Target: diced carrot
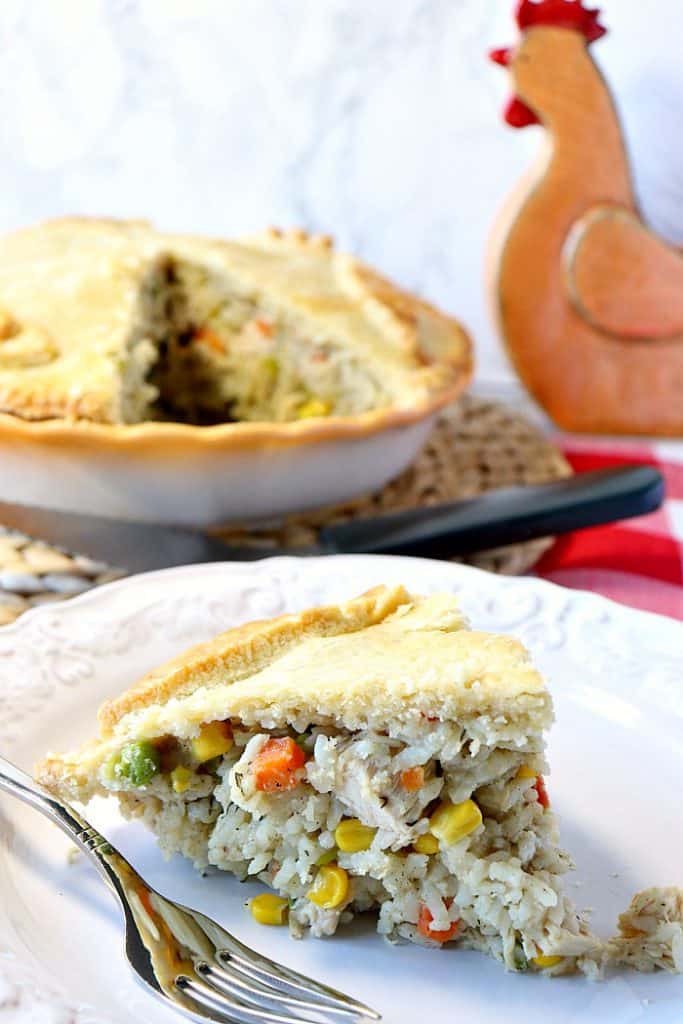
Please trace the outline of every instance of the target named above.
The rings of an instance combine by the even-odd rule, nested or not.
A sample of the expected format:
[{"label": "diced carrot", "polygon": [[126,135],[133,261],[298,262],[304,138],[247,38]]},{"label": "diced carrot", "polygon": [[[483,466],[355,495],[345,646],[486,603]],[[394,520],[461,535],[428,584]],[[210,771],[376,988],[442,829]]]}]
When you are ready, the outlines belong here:
[{"label": "diced carrot", "polygon": [[195,332],[194,336],[194,340],[207,346],[222,355],[225,351],[225,347],[223,341],[217,333],[206,327],[202,327]]},{"label": "diced carrot", "polygon": [[291,737],[270,738],[254,758],[251,766],[255,783],[256,789],[265,792],[275,792],[293,789],[298,785],[299,780],[296,774],[297,770],[302,767],[306,760],[306,754]]},{"label": "diced carrot", "polygon": [[550,806],[550,801],[543,777],[539,775],[536,779],[534,786],[537,794],[538,800],[542,807],[546,809]]},{"label": "diced carrot", "polygon": [[268,337],[272,336],[273,332],[273,325],[268,321],[261,319],[255,319],[253,322],[255,327],[259,332],[261,334]]},{"label": "diced carrot", "polygon": [[407,769],[401,772],[400,777],[401,784],[404,789],[410,792],[414,792],[420,790],[424,784],[425,780],[425,774],[423,766],[416,766]]},{"label": "diced carrot", "polygon": [[[425,905],[421,905],[418,920],[417,927],[420,934],[425,937],[434,941],[442,943],[448,942],[456,936],[460,928],[460,920],[453,921],[447,930],[431,930],[430,926],[433,920],[433,916],[429,910]],[[450,907],[452,900],[448,899],[445,902],[446,906]]]}]

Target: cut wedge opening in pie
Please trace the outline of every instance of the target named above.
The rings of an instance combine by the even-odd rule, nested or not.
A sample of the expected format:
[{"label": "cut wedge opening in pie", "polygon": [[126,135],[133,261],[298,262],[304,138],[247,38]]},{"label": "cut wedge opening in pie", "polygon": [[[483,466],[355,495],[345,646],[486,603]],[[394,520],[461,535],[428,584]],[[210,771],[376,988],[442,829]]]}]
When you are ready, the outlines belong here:
[{"label": "cut wedge opening in pie", "polygon": [[[436,946],[451,944],[482,949],[514,971],[599,974],[605,948],[562,891],[562,878],[572,863],[558,844],[557,824],[545,786],[544,732],[552,720],[551,696],[518,640],[469,630],[452,596],[413,597],[401,587],[379,587],[347,602],[239,627],[176,658],[100,709],[100,737],[73,754],[49,756],[37,769],[40,780],[67,798],[85,802],[95,795],[115,794],[126,817],[143,820],[157,835],[164,854],[182,853],[201,870],[211,867],[265,882],[271,891],[252,900],[252,915],[265,924],[287,923],[294,934],[330,935],[357,914],[372,911],[381,935]],[[643,958],[644,942],[630,959]]]}]

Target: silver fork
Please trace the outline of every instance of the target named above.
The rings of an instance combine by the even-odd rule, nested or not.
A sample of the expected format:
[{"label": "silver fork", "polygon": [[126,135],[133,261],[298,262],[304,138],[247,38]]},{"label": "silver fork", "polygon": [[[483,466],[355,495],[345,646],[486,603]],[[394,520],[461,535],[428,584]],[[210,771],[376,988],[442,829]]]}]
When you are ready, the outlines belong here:
[{"label": "silver fork", "polygon": [[94,862],[105,881],[118,897],[125,918],[125,946],[127,959],[135,974],[155,995],[193,1019],[246,1024],[301,1024],[306,1021],[363,1019],[380,1020],[380,1014],[348,996],[273,961],[246,946],[211,919],[156,892],[79,812],[38,784],[31,777],[0,756],[0,789],[21,799],[59,826]]}]

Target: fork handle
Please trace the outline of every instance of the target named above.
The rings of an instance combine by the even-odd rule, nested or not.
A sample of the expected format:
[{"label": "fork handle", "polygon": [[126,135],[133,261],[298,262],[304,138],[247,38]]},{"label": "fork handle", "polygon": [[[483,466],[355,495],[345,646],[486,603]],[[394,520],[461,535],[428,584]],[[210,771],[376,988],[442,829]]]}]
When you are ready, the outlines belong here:
[{"label": "fork handle", "polygon": [[95,864],[107,883],[118,893],[117,877],[104,854],[110,855],[116,852],[111,845],[81,814],[65,801],[51,793],[32,778],[5,758],[0,755],[0,790],[9,793],[40,812],[62,830]]}]

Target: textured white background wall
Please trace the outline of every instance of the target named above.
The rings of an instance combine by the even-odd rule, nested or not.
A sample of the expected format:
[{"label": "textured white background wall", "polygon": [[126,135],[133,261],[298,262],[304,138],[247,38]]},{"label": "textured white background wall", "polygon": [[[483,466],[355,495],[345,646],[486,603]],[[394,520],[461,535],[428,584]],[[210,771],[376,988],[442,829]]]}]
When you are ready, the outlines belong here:
[{"label": "textured white background wall", "polygon": [[[250,231],[272,223],[329,231],[344,245],[462,317],[478,341],[481,381],[496,383],[510,376],[488,318],[480,276],[486,238],[493,214],[539,145],[538,128],[516,133],[504,127],[498,114],[507,89],[505,73],[484,60],[487,47],[513,41],[512,0],[5,0],[0,8],[0,230],[66,212],[149,217],[163,227],[219,233]],[[594,48],[622,108],[644,208],[652,222],[670,238],[683,242],[683,9],[678,0],[604,0],[603,18],[611,33]]]}]

